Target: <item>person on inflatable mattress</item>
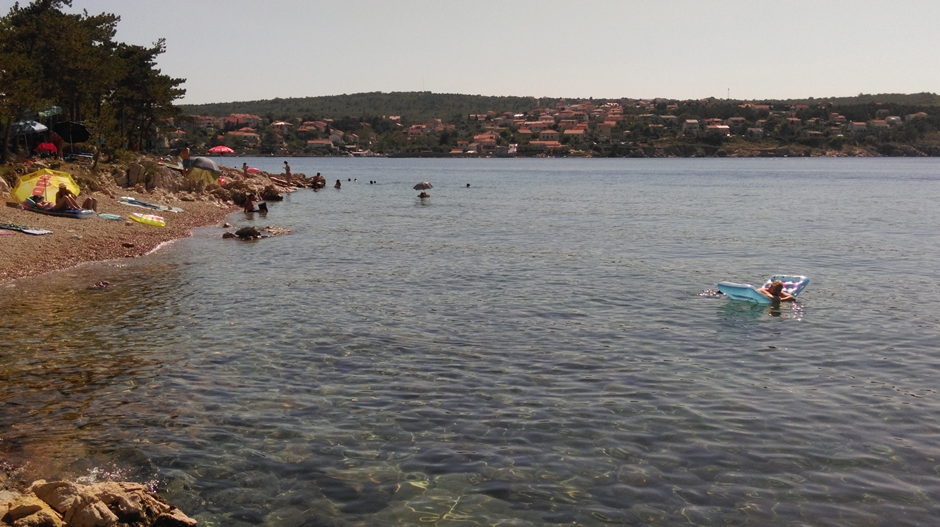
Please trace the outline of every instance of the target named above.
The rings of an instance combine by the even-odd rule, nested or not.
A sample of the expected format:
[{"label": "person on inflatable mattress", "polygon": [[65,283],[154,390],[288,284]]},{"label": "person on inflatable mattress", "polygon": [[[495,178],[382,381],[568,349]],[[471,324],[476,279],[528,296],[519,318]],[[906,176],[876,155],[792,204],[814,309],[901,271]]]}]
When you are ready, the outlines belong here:
[{"label": "person on inflatable mattress", "polygon": [[43,195],[36,195],[26,199],[29,203],[24,203],[24,208],[34,207],[41,210],[45,210],[50,211],[54,209],[54,204],[48,201],[46,201]]},{"label": "person on inflatable mattress", "polygon": [[793,296],[783,291],[784,283],[779,280],[774,280],[772,283],[759,289],[758,292],[775,302],[784,301],[792,301],[796,299]]}]

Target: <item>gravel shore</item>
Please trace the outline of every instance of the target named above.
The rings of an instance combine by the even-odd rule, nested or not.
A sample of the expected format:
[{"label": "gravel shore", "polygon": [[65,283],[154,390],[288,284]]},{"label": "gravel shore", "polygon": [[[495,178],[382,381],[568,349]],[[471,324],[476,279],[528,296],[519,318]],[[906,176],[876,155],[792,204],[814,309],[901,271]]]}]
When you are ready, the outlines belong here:
[{"label": "gravel shore", "polygon": [[[122,204],[102,193],[82,193],[81,199],[91,196],[98,200],[98,212],[118,214],[125,220],[117,221],[98,218],[82,219],[48,216],[4,204],[0,209],[0,222],[50,230],[54,233],[38,236],[17,232],[10,235],[0,235],[0,282],[72,267],[80,263],[141,256],[151,251],[161,243],[189,236],[193,228],[221,224],[224,218],[239,208],[214,201],[197,201],[193,202],[169,201],[162,204],[183,208],[183,213],[161,213]],[[166,222],[166,227],[150,226],[126,219],[133,212],[162,215]],[[153,198],[146,194],[138,194],[126,188],[122,195],[153,203]]]}]

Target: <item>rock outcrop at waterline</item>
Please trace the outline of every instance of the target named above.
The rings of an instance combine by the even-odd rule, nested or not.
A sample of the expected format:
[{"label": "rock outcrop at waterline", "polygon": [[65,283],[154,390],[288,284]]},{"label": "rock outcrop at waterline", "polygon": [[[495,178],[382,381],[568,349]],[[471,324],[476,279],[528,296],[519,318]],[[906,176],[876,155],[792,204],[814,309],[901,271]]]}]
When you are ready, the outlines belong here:
[{"label": "rock outcrop at waterline", "polygon": [[19,176],[43,167],[70,172],[84,192],[99,192],[111,198],[122,196],[125,189],[152,196],[148,201],[216,201],[241,206],[249,194],[266,201],[279,201],[283,199],[282,193],[301,188],[323,188],[326,180],[321,176],[307,177],[301,173],[288,175],[260,172],[247,174],[238,169],[221,166],[221,176],[216,183],[193,179],[183,176],[181,167],[161,162],[151,156],[140,156],[131,163],[104,165],[94,170],[83,166],[56,161],[48,162],[38,161],[25,165],[16,165],[0,179],[0,197],[6,197]]},{"label": "rock outcrop at waterline", "polygon": [[198,523],[178,509],[150,494],[144,485],[128,482],[110,482],[85,485],[63,481],[48,482],[40,479],[31,485],[26,493],[20,494],[7,491],[0,493],[0,527],[195,527]]},{"label": "rock outcrop at waterline", "polygon": [[[268,226],[260,228],[253,226],[247,226],[239,229],[234,232],[225,232],[222,237],[225,239],[237,238],[243,240],[248,241],[271,237],[283,234],[289,234],[292,230],[273,226]],[[231,227],[227,223],[226,226]]]},{"label": "rock outcrop at waterline", "polygon": [[175,195],[182,201],[198,200],[207,198],[242,205],[249,194],[266,201],[279,201],[283,199],[281,192],[288,191],[298,188],[315,188],[321,182],[316,178],[307,179],[303,174],[292,174],[289,181],[286,174],[268,174],[263,172],[255,174],[245,174],[239,170],[227,167],[221,167],[221,176],[218,183],[208,183],[184,177],[178,168],[161,164],[150,159],[143,158],[123,169],[113,172],[110,176],[117,188],[134,188],[138,193],[165,194]]}]

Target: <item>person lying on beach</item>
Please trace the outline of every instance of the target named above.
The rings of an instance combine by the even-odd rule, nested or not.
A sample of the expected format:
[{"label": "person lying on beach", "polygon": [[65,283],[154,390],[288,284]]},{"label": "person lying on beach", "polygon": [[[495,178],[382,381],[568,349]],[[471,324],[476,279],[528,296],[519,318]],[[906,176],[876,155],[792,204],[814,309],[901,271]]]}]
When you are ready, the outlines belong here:
[{"label": "person lying on beach", "polygon": [[43,195],[35,195],[28,199],[31,201],[33,207],[38,209],[45,210],[53,210],[54,204],[46,200]]},{"label": "person lying on beach", "polygon": [[792,301],[796,299],[793,296],[783,291],[783,283],[779,280],[775,280],[770,284],[757,290],[765,296],[775,301]]}]

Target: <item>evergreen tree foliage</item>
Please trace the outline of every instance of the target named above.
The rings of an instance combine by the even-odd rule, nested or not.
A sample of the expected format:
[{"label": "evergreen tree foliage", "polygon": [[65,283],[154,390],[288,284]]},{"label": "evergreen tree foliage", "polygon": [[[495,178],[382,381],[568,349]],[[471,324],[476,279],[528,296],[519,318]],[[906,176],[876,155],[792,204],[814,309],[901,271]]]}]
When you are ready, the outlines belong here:
[{"label": "evergreen tree foliage", "polygon": [[171,103],[185,94],[179,86],[185,81],[161,74],[156,67],[156,57],[166,49],[162,39],[149,48],[115,42],[114,38],[120,17],[114,14],[102,13],[97,15],[64,13],[63,8],[71,6],[71,0],[35,0],[22,8],[17,2],[0,21],[0,127],[2,135],[2,159],[7,157],[11,123],[24,119],[36,119],[40,111],[49,106],[58,106],[64,110],[57,120],[85,121],[93,135],[93,139],[106,153],[131,145],[145,145],[156,137],[157,125],[162,118],[177,115],[180,111]]}]

